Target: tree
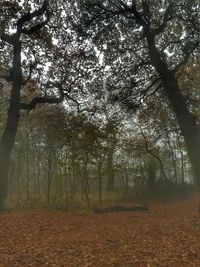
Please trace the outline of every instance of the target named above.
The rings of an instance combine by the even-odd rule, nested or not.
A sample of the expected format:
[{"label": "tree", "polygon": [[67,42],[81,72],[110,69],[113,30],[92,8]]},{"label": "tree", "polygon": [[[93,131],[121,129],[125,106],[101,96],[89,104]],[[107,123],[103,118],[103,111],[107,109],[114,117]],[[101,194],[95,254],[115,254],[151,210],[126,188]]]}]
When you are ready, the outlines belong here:
[{"label": "tree", "polygon": [[86,10],[83,14],[84,18],[87,18],[87,26],[90,25],[88,32],[98,46],[105,55],[105,62],[110,68],[109,85],[113,98],[124,104],[130,109],[138,107],[149,96],[155,93],[161,88],[166,95],[175,114],[186,144],[188,155],[190,159],[195,179],[200,191],[200,127],[197,119],[191,111],[187,103],[182,90],[179,85],[178,73],[193,56],[197,56],[199,51],[199,18],[198,5],[196,1],[186,1],[180,0],[175,2],[170,0],[166,1],[153,1],[143,0],[133,1],[110,1],[85,1]]},{"label": "tree", "polygon": [[108,191],[113,191],[115,188],[115,176],[113,163],[114,159],[114,153],[116,148],[117,140],[117,135],[118,127],[119,121],[118,123],[118,118],[114,117],[113,118],[109,118],[105,129],[108,140],[107,149],[107,187]]},{"label": "tree", "polygon": [[[169,176],[172,176],[175,182],[178,183],[179,181],[184,179],[180,179],[179,174],[181,172],[183,178],[184,174],[183,165],[182,163],[183,159],[183,151],[182,151],[184,147],[181,146],[180,139],[181,137],[180,132],[176,124],[176,120],[175,116],[173,112],[170,108],[167,101],[166,97],[162,96],[162,100],[160,95],[154,95],[145,102],[145,106],[139,114],[138,121],[141,125],[145,125],[144,129],[146,129],[145,133],[148,137],[148,139],[154,139],[157,144],[159,141],[159,147],[164,157],[164,161],[165,165],[169,165],[165,172],[169,173]],[[179,171],[179,166],[183,170]],[[172,165],[173,171],[171,168]]]},{"label": "tree", "polygon": [[[20,109],[32,109],[39,103],[43,103],[47,102],[52,103],[58,103],[62,101],[64,97],[62,89],[60,85],[48,82],[47,88],[51,88],[55,85],[59,89],[60,97],[36,97],[29,103],[21,103],[21,92],[23,84],[27,83],[30,77],[32,70],[32,64],[30,68],[30,74],[27,80],[23,78],[22,68],[23,70],[22,57],[22,51],[23,47],[22,44],[23,40],[31,42],[31,38],[39,31],[47,25],[50,19],[51,13],[49,7],[49,0],[44,0],[42,6],[37,8],[32,12],[28,11],[18,4],[5,2],[5,4],[1,4],[0,31],[0,37],[3,43],[5,43],[11,47],[13,51],[13,57],[10,70],[6,78],[4,74],[1,78],[4,78],[12,84],[10,96],[8,114],[6,123],[0,143],[0,209],[4,209],[4,203],[7,196],[8,188],[8,174],[10,158],[14,144],[19,123],[20,113]],[[13,27],[13,19],[16,24],[14,33],[9,33],[9,27]],[[4,49],[6,54],[10,48]]]}]

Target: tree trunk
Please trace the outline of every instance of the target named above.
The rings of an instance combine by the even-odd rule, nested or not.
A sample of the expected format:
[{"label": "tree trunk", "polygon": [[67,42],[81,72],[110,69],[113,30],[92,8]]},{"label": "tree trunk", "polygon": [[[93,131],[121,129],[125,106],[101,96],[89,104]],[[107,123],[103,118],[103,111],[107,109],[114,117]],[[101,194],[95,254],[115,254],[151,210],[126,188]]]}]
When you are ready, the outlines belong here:
[{"label": "tree trunk", "polygon": [[30,177],[29,162],[29,136],[27,132],[26,135],[26,191],[27,201],[29,201],[30,197],[29,187],[30,181]]},{"label": "tree trunk", "polygon": [[98,179],[99,183],[98,190],[99,200],[99,204],[102,205],[102,182],[101,167],[101,163],[98,167]]},{"label": "tree trunk", "polygon": [[176,159],[176,156],[174,150],[173,152],[173,148],[171,144],[169,134],[167,130],[167,128],[165,125],[164,129],[167,139],[167,141],[169,148],[171,156],[172,162],[174,173],[174,179],[173,179],[176,183],[177,185],[178,181],[177,166],[176,161],[177,163]]},{"label": "tree trunk", "polygon": [[128,171],[126,167],[124,167],[125,183],[125,192],[129,192],[129,178]]},{"label": "tree trunk", "polygon": [[114,148],[114,144],[111,144],[111,148],[110,146],[107,157],[107,190],[110,191],[114,191],[115,187],[115,181],[113,165],[113,160]]},{"label": "tree trunk", "polygon": [[21,144],[18,150],[17,155],[16,169],[15,176],[10,179],[12,179],[16,180],[15,181],[16,195],[16,203],[17,207],[19,206],[21,194],[23,189],[22,176],[22,160],[23,148],[23,144]]},{"label": "tree trunk", "polygon": [[173,82],[169,82],[165,84],[165,90],[168,94],[169,99],[172,106],[176,115],[181,131],[184,138],[189,158],[191,162],[194,178],[200,191],[200,128],[196,121],[195,117],[191,114],[186,104],[178,86],[178,82],[175,78]]},{"label": "tree trunk", "polygon": [[169,69],[166,63],[157,49],[155,43],[155,36],[150,33],[152,32],[145,32],[149,48],[150,55],[152,63],[162,78],[164,90],[168,97],[170,103],[173,109],[175,114],[183,136],[186,146],[189,158],[191,162],[193,173],[194,178],[200,192],[200,127],[197,122],[195,117],[193,115],[189,110],[179,86],[178,82],[173,71]]},{"label": "tree trunk", "polygon": [[184,163],[184,157],[181,145],[180,139],[177,133],[177,138],[179,149],[180,154],[181,158],[181,183],[184,184],[185,182],[185,178]]},{"label": "tree trunk", "polygon": [[14,144],[20,117],[19,111],[20,109],[20,100],[21,82],[22,78],[21,63],[21,45],[20,41],[15,43],[14,48],[13,67],[12,72],[13,76],[13,80],[11,92],[10,103],[7,120],[4,132],[2,138],[0,142],[0,209],[4,209],[5,200],[6,200],[8,192],[8,175],[10,158],[11,154]]}]

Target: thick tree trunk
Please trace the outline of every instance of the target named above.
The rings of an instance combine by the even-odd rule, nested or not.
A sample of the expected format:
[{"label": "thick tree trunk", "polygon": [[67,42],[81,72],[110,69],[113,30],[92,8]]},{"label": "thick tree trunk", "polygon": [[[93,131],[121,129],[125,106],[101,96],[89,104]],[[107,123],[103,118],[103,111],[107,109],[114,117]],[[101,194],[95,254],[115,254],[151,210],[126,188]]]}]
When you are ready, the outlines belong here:
[{"label": "thick tree trunk", "polygon": [[10,158],[11,154],[14,144],[18,126],[19,122],[20,99],[21,83],[22,76],[21,67],[21,43],[18,41],[14,46],[14,50],[13,67],[12,72],[13,76],[13,80],[11,92],[10,103],[7,120],[6,126],[0,143],[0,209],[4,209],[5,200],[6,200],[8,192],[8,175]]},{"label": "thick tree trunk", "polygon": [[199,189],[200,191],[200,127],[197,123],[195,118],[190,112],[179,89],[178,82],[174,79],[173,84],[172,82],[166,83],[164,88],[166,92],[168,95],[169,99],[177,118],[182,134],[184,138],[189,158],[191,162],[194,177],[196,182]]},{"label": "thick tree trunk", "polygon": [[146,36],[149,48],[151,60],[155,68],[161,76],[163,82],[163,86],[164,90],[168,97],[170,103],[173,109],[175,114],[183,136],[186,146],[189,158],[191,162],[194,178],[200,192],[200,127],[196,119],[193,115],[189,110],[179,86],[178,82],[173,71],[169,69],[166,63],[161,55],[158,51],[155,44],[155,37],[150,32],[146,32]]}]

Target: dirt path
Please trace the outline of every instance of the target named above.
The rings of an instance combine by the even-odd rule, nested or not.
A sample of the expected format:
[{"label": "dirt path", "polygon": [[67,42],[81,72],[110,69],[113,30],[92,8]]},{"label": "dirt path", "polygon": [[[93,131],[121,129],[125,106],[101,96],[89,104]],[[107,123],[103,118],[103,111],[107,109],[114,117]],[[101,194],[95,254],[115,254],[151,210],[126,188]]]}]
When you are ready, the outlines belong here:
[{"label": "dirt path", "polygon": [[136,267],[155,267],[159,266],[180,267],[200,266],[200,215],[196,213],[197,202],[194,198],[189,200],[175,201],[168,203],[154,203],[151,207],[151,212],[141,213],[131,212],[103,214],[85,214],[69,213],[62,211],[40,210],[34,209],[22,211],[6,213],[0,215],[0,266],[4,267],[51,266],[49,267],[64,266],[68,267],[89,266],[95,267],[97,266],[108,267],[110,266],[121,267],[131,266]]}]

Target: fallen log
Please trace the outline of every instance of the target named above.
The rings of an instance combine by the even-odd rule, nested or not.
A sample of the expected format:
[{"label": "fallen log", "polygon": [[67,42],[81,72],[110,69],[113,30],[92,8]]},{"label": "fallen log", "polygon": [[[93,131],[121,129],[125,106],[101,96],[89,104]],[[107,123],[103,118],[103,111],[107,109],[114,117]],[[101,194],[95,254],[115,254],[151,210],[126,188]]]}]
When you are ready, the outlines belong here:
[{"label": "fallen log", "polygon": [[149,210],[148,206],[138,206],[130,207],[116,206],[112,206],[114,207],[102,208],[93,208],[93,212],[96,213],[100,213],[117,212],[128,212],[133,211],[138,212],[143,211],[147,211]]}]

